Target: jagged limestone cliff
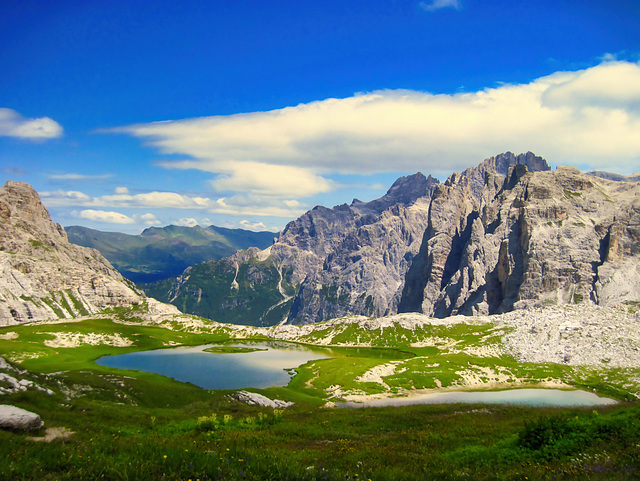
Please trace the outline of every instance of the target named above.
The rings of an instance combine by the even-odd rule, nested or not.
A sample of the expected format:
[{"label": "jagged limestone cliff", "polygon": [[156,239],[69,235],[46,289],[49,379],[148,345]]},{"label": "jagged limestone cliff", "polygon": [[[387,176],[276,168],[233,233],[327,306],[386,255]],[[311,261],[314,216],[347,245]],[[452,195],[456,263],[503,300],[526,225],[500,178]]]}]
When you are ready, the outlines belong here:
[{"label": "jagged limestone cliff", "polygon": [[453,175],[443,184],[421,174],[400,178],[383,198],[367,203],[355,202],[332,208],[317,207],[290,223],[271,247],[263,252],[240,253],[222,261],[194,266],[176,280],[147,292],[191,312],[220,321],[229,318],[227,310],[234,310],[234,322],[265,326],[280,322],[306,324],[349,315],[381,316],[403,312],[420,312],[437,317],[498,313],[526,306],[592,302],[601,305],[640,300],[638,182],[615,182],[580,173],[576,168],[561,167],[551,172],[545,160],[531,153],[516,155],[509,152],[485,160],[477,166]]},{"label": "jagged limestone cliff", "polygon": [[98,312],[106,308],[130,306],[144,303],[145,296],[126,280],[96,250],[77,246],[69,243],[64,229],[58,224],[52,222],[48,212],[31,186],[20,182],[8,181],[0,191],[0,326],[32,321],[74,317]]},{"label": "jagged limestone cliff", "polygon": [[640,302],[640,183],[608,181],[583,174],[573,167],[558,167],[557,171],[529,172],[524,165],[511,166],[507,178],[487,173],[481,200],[477,203],[470,195],[469,179],[455,174],[434,194],[430,212],[429,227],[425,232],[420,252],[408,274],[400,307],[400,311],[416,311],[438,317],[459,314],[493,314],[525,307],[573,303],[593,303],[605,306],[621,302]]}]

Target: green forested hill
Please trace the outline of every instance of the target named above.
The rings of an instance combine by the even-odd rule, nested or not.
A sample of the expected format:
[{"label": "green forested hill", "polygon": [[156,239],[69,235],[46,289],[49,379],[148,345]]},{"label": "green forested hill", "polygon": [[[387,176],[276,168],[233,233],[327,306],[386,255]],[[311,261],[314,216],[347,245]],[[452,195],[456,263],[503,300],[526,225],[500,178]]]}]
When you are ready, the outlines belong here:
[{"label": "green forested hill", "polygon": [[229,256],[238,250],[250,247],[267,248],[272,242],[276,234],[271,232],[256,232],[240,229],[230,229],[213,226],[205,227],[188,227],[171,225],[160,228],[153,227],[145,230],[139,235],[132,235],[116,232],[105,232],[79,226],[66,227],[69,241],[76,244],[97,249],[126,277],[135,282],[151,282],[177,276],[187,267],[201,262]]}]

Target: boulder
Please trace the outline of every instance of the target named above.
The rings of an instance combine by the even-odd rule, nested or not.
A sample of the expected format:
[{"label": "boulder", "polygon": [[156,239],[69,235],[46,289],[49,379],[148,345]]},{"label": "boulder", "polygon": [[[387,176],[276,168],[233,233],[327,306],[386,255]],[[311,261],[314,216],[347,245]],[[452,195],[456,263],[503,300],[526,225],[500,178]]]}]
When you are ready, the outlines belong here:
[{"label": "boulder", "polygon": [[44,424],[39,415],[23,409],[10,405],[0,405],[0,428],[12,430],[22,430],[35,431],[41,428]]}]

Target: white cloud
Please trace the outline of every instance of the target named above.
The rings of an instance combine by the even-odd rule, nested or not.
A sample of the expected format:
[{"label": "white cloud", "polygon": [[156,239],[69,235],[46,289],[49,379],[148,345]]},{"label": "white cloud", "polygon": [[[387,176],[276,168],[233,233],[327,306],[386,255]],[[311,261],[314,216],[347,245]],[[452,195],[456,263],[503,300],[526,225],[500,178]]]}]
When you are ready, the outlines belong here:
[{"label": "white cloud", "polygon": [[269,230],[263,222],[255,222],[253,223],[247,220],[242,220],[241,219],[240,224],[243,229],[259,232],[260,231],[264,231]]},{"label": "white cloud", "polygon": [[198,225],[199,225],[198,221],[194,218],[181,218],[175,223],[180,226],[194,227]]},{"label": "white cloud", "polygon": [[7,108],[0,108],[0,136],[5,136],[36,140],[48,139],[62,136],[63,132],[62,126],[55,121],[47,117],[31,119],[25,118],[14,110]]},{"label": "white cloud", "polygon": [[640,108],[640,69],[637,64],[622,62],[605,62],[597,68],[593,68],[583,71],[579,76],[574,73],[558,74],[559,82],[552,85],[545,91],[542,97],[542,105],[554,108],[569,107],[578,110],[582,108],[593,107],[605,109],[636,109]]},{"label": "white cloud", "polygon": [[[145,139],[162,153],[189,156],[188,160],[162,161],[163,167],[198,169],[220,175],[212,182],[215,188],[273,195],[279,191],[281,198],[294,198],[331,189],[333,185],[321,176],[330,173],[362,173],[423,171],[442,176],[467,167],[489,156],[506,151],[523,152],[531,150],[553,162],[572,163],[594,168],[612,168],[623,172],[636,170],[640,151],[640,65],[635,62],[608,62],[580,71],[556,73],[525,84],[505,84],[475,92],[442,95],[413,91],[379,91],[341,99],[329,99],[272,111],[161,122],[123,127],[111,131],[124,132]],[[278,177],[276,167],[288,167],[284,175]]]},{"label": "white cloud", "polygon": [[447,8],[451,7],[457,10],[461,10],[462,6],[460,0],[432,0],[426,1],[419,2],[419,6],[426,11],[430,12],[438,10],[443,8]]},{"label": "white cloud", "polygon": [[129,194],[129,189],[126,187],[116,187],[114,191],[117,194]]},{"label": "white cloud", "polygon": [[153,214],[151,213],[147,213],[140,216],[139,215],[139,219],[143,221],[144,225],[151,226],[156,225],[160,225],[163,223]]},{"label": "white cloud", "polygon": [[191,196],[170,192],[154,192],[133,195],[123,194],[105,195],[97,197],[93,197],[78,191],[70,191],[58,190],[41,192],[40,196],[44,204],[50,207],[76,207],[80,206],[100,208],[161,209],[196,210],[219,214],[227,214],[243,216],[255,215],[259,216],[294,217],[298,216],[304,212],[305,206],[296,200],[286,200],[275,197],[266,197],[249,193],[214,199],[205,197]]},{"label": "white cloud", "polygon": [[46,199],[45,203],[49,206],[80,205],[88,205],[93,203],[92,197],[80,191],[68,191],[59,190],[55,191],[48,191],[40,192],[39,194],[42,199]]},{"label": "white cloud", "polygon": [[230,163],[229,172],[221,175],[210,183],[219,192],[231,191],[236,192],[251,192],[255,195],[261,195],[277,197],[307,197],[333,190],[332,182],[314,174],[308,170],[291,166],[275,165],[253,162],[243,162],[239,163]]},{"label": "white cloud", "polygon": [[133,224],[136,222],[133,218],[117,212],[101,211],[89,209],[71,213],[76,217],[86,219],[97,222],[117,224]]}]

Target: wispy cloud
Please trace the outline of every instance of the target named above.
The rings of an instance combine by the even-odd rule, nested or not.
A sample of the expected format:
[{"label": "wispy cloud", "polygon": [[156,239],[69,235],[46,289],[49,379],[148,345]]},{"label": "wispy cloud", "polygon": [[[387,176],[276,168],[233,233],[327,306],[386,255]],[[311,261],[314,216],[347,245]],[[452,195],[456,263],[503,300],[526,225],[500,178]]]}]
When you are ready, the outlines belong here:
[{"label": "wispy cloud", "polygon": [[55,121],[47,117],[31,119],[24,117],[16,111],[8,108],[0,108],[0,136],[14,137],[23,139],[40,140],[55,138],[62,136],[63,132],[62,126]]},{"label": "wispy cloud", "polygon": [[254,231],[264,231],[268,230],[267,226],[262,222],[251,222],[247,220],[242,220],[241,219],[240,224],[243,229]]},{"label": "wispy cloud", "polygon": [[[162,223],[154,214],[150,213],[146,213],[139,216],[139,219],[147,226],[161,225]],[[135,215],[134,218],[136,217]]]},{"label": "wispy cloud", "polygon": [[83,182],[92,181],[102,181],[114,177],[114,174],[108,173],[110,174],[90,175],[74,173],[66,173],[64,174],[48,174],[47,177],[51,179],[61,180],[78,181],[85,181]]},{"label": "wispy cloud", "polygon": [[128,216],[119,212],[88,209],[80,211],[74,211],[70,214],[76,218],[84,219],[99,223],[116,224],[140,224],[146,226],[162,225],[162,223],[154,214],[150,213],[139,215]]},{"label": "wispy cloud", "polygon": [[23,175],[27,174],[27,171],[22,168],[18,167],[4,167],[2,170],[3,173],[10,175]]},{"label": "wispy cloud", "polygon": [[[296,217],[305,211],[306,206],[296,200],[292,200],[255,196],[251,194],[236,195],[214,199],[207,197],[192,196],[173,192],[153,192],[138,194],[113,194],[93,197],[79,191],[56,190],[40,192],[40,196],[45,204],[49,207],[77,207],[143,209],[169,209],[202,211],[210,213],[250,216]],[[141,219],[149,225],[157,225],[147,222],[154,219]]]},{"label": "wispy cloud", "polygon": [[438,10],[445,8],[453,8],[457,10],[462,10],[462,5],[460,0],[431,0],[429,1],[423,1],[419,2],[419,6],[424,10],[430,12]]},{"label": "wispy cloud", "polygon": [[199,223],[195,218],[180,218],[176,223],[176,225],[190,227],[194,227],[200,224]]},{"label": "wispy cloud", "polygon": [[102,223],[121,224],[135,224],[135,219],[121,213],[110,211],[101,211],[89,209],[71,213],[75,217]]},{"label": "wispy cloud", "polygon": [[335,188],[326,176],[333,173],[354,174],[420,170],[440,176],[468,167],[470,163],[506,150],[525,152],[531,150],[550,159],[597,168],[609,166],[622,172],[636,170],[640,151],[640,64],[631,62],[608,61],[587,69],[555,73],[526,84],[505,84],[475,92],[442,95],[406,90],[378,91],[341,99],[329,99],[271,111],[134,125],[111,130],[139,137],[164,154],[187,156],[188,160],[165,160],[160,164],[166,168],[197,169],[217,175],[210,184],[217,190],[254,193],[263,197],[279,195],[281,199],[296,199]]}]

